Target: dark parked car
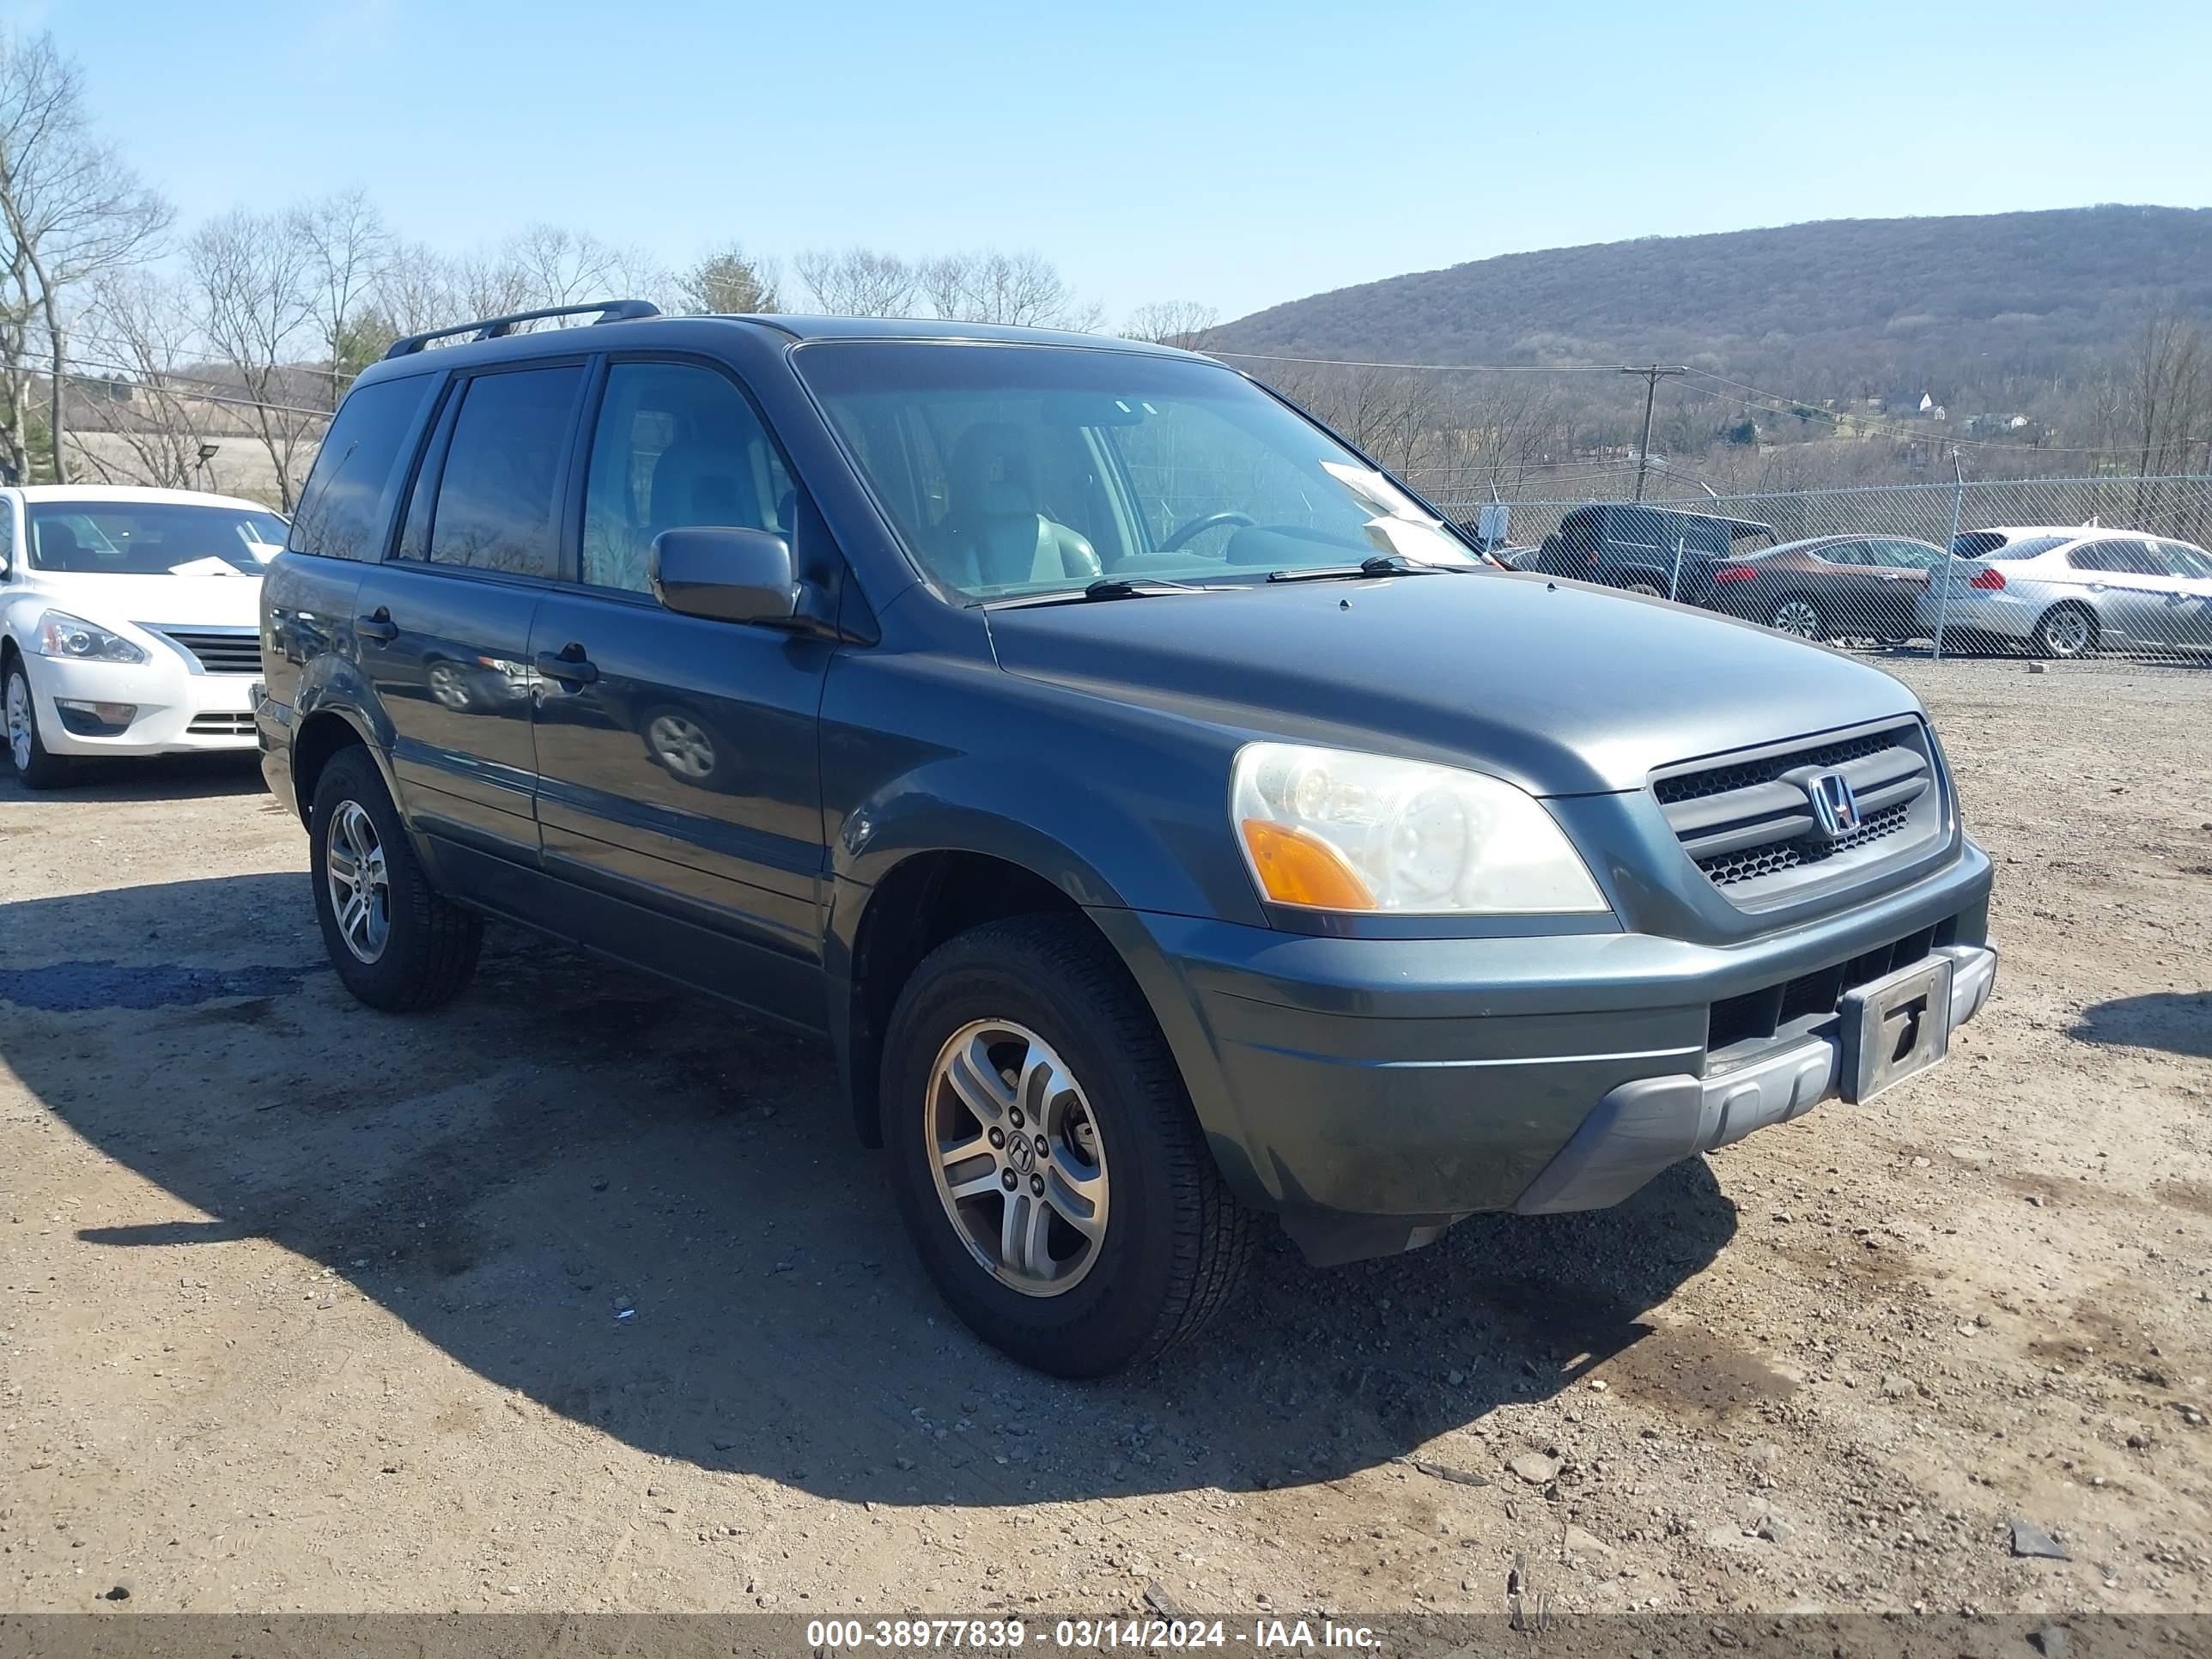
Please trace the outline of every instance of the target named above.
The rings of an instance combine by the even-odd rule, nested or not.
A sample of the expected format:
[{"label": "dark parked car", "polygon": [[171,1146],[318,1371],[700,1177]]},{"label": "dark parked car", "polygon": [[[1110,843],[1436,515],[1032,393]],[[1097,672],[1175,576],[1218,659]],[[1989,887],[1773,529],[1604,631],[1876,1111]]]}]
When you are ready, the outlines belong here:
[{"label": "dark parked car", "polygon": [[1828,536],[1791,542],[1773,549],[1739,555],[1713,570],[1710,603],[1717,610],[1813,641],[1840,637],[1911,638],[1919,630],[1916,612],[1932,569],[1944,562],[1944,551],[1933,544],[1903,538]]},{"label": "dark parked car", "polygon": [[[1990,994],[1989,860],[1964,835],[1942,752],[1910,690],[1869,666],[1723,620],[1492,566],[1367,460],[1242,374],[1188,354],[1085,337],[946,325],[772,318],[665,318],[623,301],[598,325],[513,334],[505,320],[405,340],[356,380],[331,428],[264,595],[265,776],[307,827],[313,902],[338,977],[364,1003],[392,1012],[434,1008],[466,983],[491,915],[830,1035],[860,1139],[884,1147],[890,1185],[927,1272],[971,1327],[1026,1363],[1067,1375],[1098,1374],[1190,1335],[1229,1297],[1263,1211],[1322,1262],[1413,1249],[1474,1211],[1557,1212],[1613,1205],[1669,1164],[1838,1097],[1860,1101],[1934,1063]],[[495,718],[420,695],[424,640],[529,668],[528,718]],[[712,787],[641,738],[667,709],[709,734]]]},{"label": "dark parked car", "polygon": [[1672,598],[1690,605],[1711,603],[1712,571],[1739,552],[1776,544],[1774,532],[1764,523],[1638,503],[1591,503],[1568,512],[1556,533],[1546,538],[1532,568],[1548,574],[1601,583],[1643,594]]}]

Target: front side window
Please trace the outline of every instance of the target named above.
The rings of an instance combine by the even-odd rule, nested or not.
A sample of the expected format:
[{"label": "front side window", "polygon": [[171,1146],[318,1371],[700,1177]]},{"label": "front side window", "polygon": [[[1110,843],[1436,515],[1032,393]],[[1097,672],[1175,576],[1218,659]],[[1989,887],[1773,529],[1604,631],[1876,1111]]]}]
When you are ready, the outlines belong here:
[{"label": "front side window", "polygon": [[1936,550],[1910,540],[1884,539],[1870,543],[1873,562],[1888,567],[1914,569],[1929,569],[1944,556]]},{"label": "front side window", "polygon": [[751,405],[735,385],[720,374],[695,365],[619,362],[611,367],[592,441],[586,486],[580,574],[586,585],[641,592],[648,591],[649,552],[653,538],[666,529],[707,526],[759,529],[788,536],[794,495],[791,480]]},{"label": "front side window", "polygon": [[428,532],[429,562],[550,579],[557,574],[559,556],[558,512],[563,458],[585,371],[580,364],[478,375],[466,384],[442,466]]},{"label": "front side window", "polygon": [[345,398],[318,452],[286,544],[294,551],[352,560],[375,560],[381,556],[384,533],[403,460],[401,449],[437,376],[422,374],[360,385]]},{"label": "front side window", "polygon": [[1866,543],[1847,542],[1830,545],[1815,550],[1815,557],[1823,562],[1837,565],[1864,566],[1870,562]]},{"label": "front side window", "polygon": [[282,519],[264,510],[179,502],[130,502],[45,499],[30,503],[27,515],[32,568],[56,573],[133,575],[210,575],[257,574],[283,545],[288,529]]},{"label": "front side window", "polygon": [[1389,479],[1237,374],[1212,363],[1079,348],[836,342],[802,346],[793,359],[914,559],[942,584],[973,599],[1080,588],[1102,576],[1204,582],[1262,580],[1274,571],[1340,567],[1388,554],[1437,564],[1479,565],[1477,556]]}]

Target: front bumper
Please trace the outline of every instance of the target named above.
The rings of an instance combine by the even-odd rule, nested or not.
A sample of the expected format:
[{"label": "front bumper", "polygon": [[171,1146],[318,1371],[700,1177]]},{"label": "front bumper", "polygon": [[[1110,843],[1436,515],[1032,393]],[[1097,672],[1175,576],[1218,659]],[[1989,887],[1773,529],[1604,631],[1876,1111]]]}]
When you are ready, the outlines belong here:
[{"label": "front bumper", "polygon": [[[255,745],[250,691],[258,677],[198,672],[172,653],[157,653],[146,663],[124,664],[26,656],[27,674],[35,703],[40,739],[52,754],[70,756],[133,756],[252,750]],[[63,703],[130,705],[135,712],[125,726],[112,732],[70,729],[87,723],[80,714],[73,723],[58,704]]]},{"label": "front bumper", "polygon": [[[1786,1007],[1782,988],[1833,982],[1837,993],[1940,950],[1953,954],[1957,1023],[1987,1002],[1995,957],[1985,950],[1990,863],[1978,848],[1963,842],[1959,857],[1934,874],[1842,914],[1742,944],[1714,946],[1633,933],[1451,939],[1330,939],[1125,910],[1092,912],[1137,976],[1176,1054],[1220,1168],[1245,1202],[1275,1211],[1313,1259],[1348,1260],[1413,1248],[1474,1211],[1589,1209],[1617,1202],[1670,1164],[1801,1113],[1838,1091],[1839,1039],[1812,1007]],[[1734,1039],[1733,1012],[1771,996],[1778,1018],[1758,1040]]]}]

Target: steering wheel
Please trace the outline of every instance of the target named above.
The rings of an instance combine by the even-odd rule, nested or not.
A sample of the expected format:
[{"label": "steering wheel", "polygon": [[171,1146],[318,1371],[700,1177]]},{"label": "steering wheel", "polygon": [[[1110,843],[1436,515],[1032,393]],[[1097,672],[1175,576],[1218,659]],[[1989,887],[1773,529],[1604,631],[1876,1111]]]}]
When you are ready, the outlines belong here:
[{"label": "steering wheel", "polygon": [[1227,525],[1249,526],[1257,522],[1250,515],[1232,510],[1216,512],[1191,520],[1176,529],[1155,549],[1159,552],[1172,552],[1179,550],[1195,537],[1211,529]]}]

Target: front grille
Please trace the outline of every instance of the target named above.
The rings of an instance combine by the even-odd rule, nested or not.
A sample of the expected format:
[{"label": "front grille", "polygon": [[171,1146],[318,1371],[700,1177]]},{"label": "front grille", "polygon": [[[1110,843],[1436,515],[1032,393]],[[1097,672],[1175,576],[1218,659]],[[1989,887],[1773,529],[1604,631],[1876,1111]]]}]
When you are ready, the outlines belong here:
[{"label": "front grille", "polygon": [[187,652],[210,674],[237,674],[258,673],[261,665],[258,634],[253,629],[222,630],[179,629],[145,624]]},{"label": "front grille", "polygon": [[216,713],[198,714],[190,721],[187,730],[192,735],[222,736],[253,736],[256,731],[254,716],[249,713]]},{"label": "front grille", "polygon": [[[1652,792],[1683,849],[1710,881],[1741,908],[1778,901],[1806,885],[1885,859],[1940,832],[1942,815],[1931,748],[1921,722],[1909,719],[1842,737],[1784,744],[1662,769],[1651,779]],[[1859,822],[1832,835],[1822,827],[1812,793],[1815,780],[1830,772],[1842,775],[1855,800]]]},{"label": "front grille", "polygon": [[1787,1030],[1793,1035],[1812,1031],[1833,1017],[1844,993],[1921,960],[1937,947],[1956,943],[1956,917],[1871,949],[1844,962],[1710,1005],[1708,1039],[1709,1066],[1725,1070],[1731,1057],[1722,1051],[1735,1048],[1759,1048]]}]

